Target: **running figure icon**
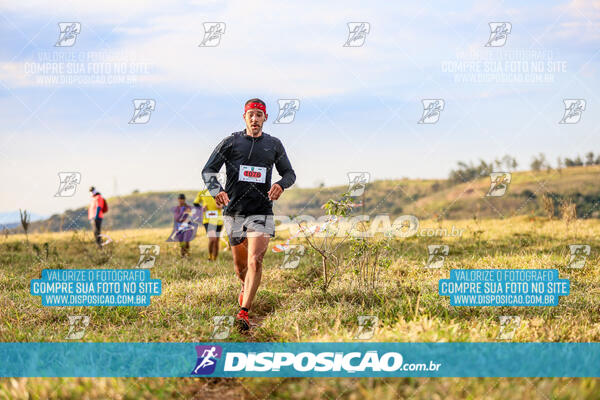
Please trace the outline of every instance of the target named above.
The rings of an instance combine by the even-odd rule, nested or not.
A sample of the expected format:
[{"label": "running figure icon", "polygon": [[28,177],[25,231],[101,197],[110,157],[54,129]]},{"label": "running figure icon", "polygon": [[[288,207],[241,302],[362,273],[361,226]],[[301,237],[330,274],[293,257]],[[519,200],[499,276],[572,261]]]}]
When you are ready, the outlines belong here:
[{"label": "running figure icon", "polygon": [[[214,360],[220,356],[219,355],[215,346],[212,347],[203,351],[200,357],[202,360],[196,367],[192,373],[193,374],[198,374],[202,372],[199,372],[203,370],[216,364]],[[211,369],[214,370],[214,368]]]}]

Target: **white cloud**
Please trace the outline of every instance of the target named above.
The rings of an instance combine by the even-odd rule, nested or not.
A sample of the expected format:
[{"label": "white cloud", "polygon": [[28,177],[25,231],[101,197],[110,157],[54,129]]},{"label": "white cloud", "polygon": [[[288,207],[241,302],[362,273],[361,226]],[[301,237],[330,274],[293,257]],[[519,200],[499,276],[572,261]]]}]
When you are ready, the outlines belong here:
[{"label": "white cloud", "polygon": [[568,41],[572,44],[591,44],[596,45],[600,37],[600,0],[572,0],[566,4],[557,7],[557,12],[561,14],[560,21],[553,35],[555,37],[563,40]]},{"label": "white cloud", "polygon": [[17,15],[26,16],[31,19],[39,17],[46,18],[54,18],[71,20],[75,19],[80,20],[84,20],[96,24],[106,24],[117,25],[129,20],[134,20],[138,17],[144,14],[159,12],[168,12],[169,8],[173,8],[172,2],[165,0],[153,0],[151,5],[148,1],[140,0],[130,0],[126,1],[116,0],[90,1],[73,2],[67,1],[59,1],[55,2],[40,0],[33,0],[31,1],[23,1],[3,2],[1,9],[3,14],[8,14],[13,13]]},{"label": "white cloud", "polygon": [[[105,17],[111,14],[111,9],[119,9],[114,22],[113,37],[118,39],[116,47],[109,50],[130,54],[142,54],[144,59],[153,65],[156,73],[146,79],[153,84],[167,84],[171,89],[198,90],[219,93],[253,91],[259,86],[272,93],[283,93],[299,97],[339,95],[371,87],[388,86],[391,79],[398,83],[412,80],[405,74],[416,67],[402,61],[402,54],[396,50],[400,47],[415,47],[420,39],[408,26],[397,24],[397,20],[409,19],[411,11],[420,11],[417,7],[393,6],[374,9],[361,2],[345,4],[343,8],[336,4],[308,3],[302,6],[274,1],[260,4],[236,1],[221,8],[211,6],[186,9],[170,9],[161,4],[145,7],[138,3],[115,6],[91,4],[73,6],[72,12],[82,21],[82,25],[106,22]],[[348,34],[346,22],[365,21],[371,23],[372,30],[363,48],[342,48]],[[204,34],[202,22],[222,22],[226,23],[226,31],[218,48],[198,48]],[[24,68],[11,64],[2,69],[2,78],[15,86],[27,86],[36,83],[21,72]],[[63,4],[56,11],[42,5],[34,9],[39,13],[51,12],[61,15]],[[147,13],[151,10],[152,14],[143,19],[138,17],[140,9]],[[126,22],[121,18],[126,15],[130,17]],[[25,10],[13,5],[13,10]]]}]

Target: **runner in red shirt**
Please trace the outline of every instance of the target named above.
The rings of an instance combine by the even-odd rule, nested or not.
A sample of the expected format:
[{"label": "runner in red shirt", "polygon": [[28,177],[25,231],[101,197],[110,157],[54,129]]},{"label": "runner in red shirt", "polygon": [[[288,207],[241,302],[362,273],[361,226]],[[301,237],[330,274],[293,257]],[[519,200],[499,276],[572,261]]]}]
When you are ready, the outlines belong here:
[{"label": "runner in red shirt", "polygon": [[92,226],[93,232],[94,230],[95,241],[99,248],[102,248],[101,241],[101,226],[104,215],[103,211],[104,205],[105,200],[97,190],[92,186],[89,190],[91,193],[92,198],[88,210],[88,219]]}]

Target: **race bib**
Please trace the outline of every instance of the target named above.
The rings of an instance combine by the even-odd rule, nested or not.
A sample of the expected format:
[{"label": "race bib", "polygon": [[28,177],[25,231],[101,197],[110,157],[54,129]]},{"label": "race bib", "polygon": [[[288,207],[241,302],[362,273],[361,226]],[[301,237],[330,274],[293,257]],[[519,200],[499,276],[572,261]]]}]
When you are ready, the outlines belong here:
[{"label": "race bib", "polygon": [[205,217],[209,219],[212,218],[218,218],[218,211],[206,211],[205,213]]},{"label": "race bib", "polygon": [[264,167],[248,166],[244,165],[240,165],[239,176],[238,180],[242,181],[258,183],[266,183],[266,168]]}]

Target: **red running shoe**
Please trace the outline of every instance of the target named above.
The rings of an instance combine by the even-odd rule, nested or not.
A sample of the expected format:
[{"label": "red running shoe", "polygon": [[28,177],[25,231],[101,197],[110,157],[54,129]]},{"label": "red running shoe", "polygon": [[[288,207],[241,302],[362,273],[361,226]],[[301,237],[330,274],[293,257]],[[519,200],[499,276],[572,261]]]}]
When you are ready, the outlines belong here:
[{"label": "red running shoe", "polygon": [[248,312],[243,310],[240,310],[240,311],[236,317],[236,324],[239,330],[242,331],[247,331],[250,329],[250,325],[248,317]]}]

